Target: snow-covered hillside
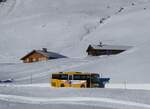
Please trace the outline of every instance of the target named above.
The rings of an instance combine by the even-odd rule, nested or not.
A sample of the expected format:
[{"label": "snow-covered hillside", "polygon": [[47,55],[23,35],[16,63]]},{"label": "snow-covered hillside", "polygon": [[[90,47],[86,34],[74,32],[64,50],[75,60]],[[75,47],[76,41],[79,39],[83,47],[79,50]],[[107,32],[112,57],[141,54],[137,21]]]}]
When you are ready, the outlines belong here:
[{"label": "snow-covered hillside", "polygon": [[[0,22],[0,30],[1,34],[0,47],[1,52],[0,57],[1,62],[11,62],[18,61],[21,56],[33,49],[39,49],[43,47],[49,48],[51,50],[59,52],[71,57],[81,57],[86,56],[85,49],[90,42],[87,43],[85,39],[92,40],[96,41],[103,40],[99,34],[99,36],[92,34],[90,38],[88,35],[95,32],[96,29],[98,31],[102,28],[97,28],[100,26],[99,22],[101,18],[105,18],[109,16],[114,16],[119,11],[121,7],[125,7],[125,11],[129,7],[135,8],[137,6],[143,4],[148,3],[149,0],[124,0],[126,1],[120,0],[96,0],[92,1],[88,0],[75,0],[77,1],[69,0],[54,0],[56,1],[50,0],[25,0],[27,1],[19,0],[7,0],[7,2],[0,5],[1,10],[0,17],[1,21]],[[76,50],[76,46],[82,49],[80,50]],[[108,41],[110,36],[106,36],[106,38]],[[82,47],[80,43],[86,43]],[[133,2],[136,6],[131,6]],[[70,52],[70,49],[74,49],[74,50]]]},{"label": "snow-covered hillside", "polygon": [[[8,0],[5,2],[0,4],[0,80],[6,80],[13,78],[14,82],[10,84],[0,84],[0,109],[24,109],[28,108],[33,109],[64,109],[68,108],[75,109],[94,109],[146,109],[150,109],[150,91],[145,91],[150,89],[149,69],[150,63],[150,46],[150,36],[149,38],[150,32],[149,30],[150,26],[150,0]],[[52,72],[58,72],[61,71],[77,71],[101,73],[101,76],[110,78],[110,84],[106,84],[106,89],[70,89],[72,88],[66,89],[65,88],[59,89],[52,88],[49,83]],[[131,48],[119,55],[95,57],[87,56],[86,51],[89,44],[99,44],[100,40],[105,44],[132,46]],[[70,58],[59,59],[27,64],[22,63],[19,59],[27,53],[34,49],[40,49],[43,48],[49,48],[47,49],[65,55]],[[121,89],[109,89],[112,88],[125,88],[125,90]],[[99,21],[103,19],[105,19],[102,24]]]},{"label": "snow-covered hillside", "polygon": [[[114,44],[124,45],[128,45],[132,46],[132,48],[124,53],[123,53],[119,55],[105,58],[101,59],[95,63],[94,63],[90,65],[92,67],[89,67],[89,65],[82,67],[81,66],[78,70],[86,71],[90,71],[97,72],[97,71],[109,73],[107,74],[112,76],[111,77],[116,79],[132,81],[136,83],[139,82],[148,82],[149,84],[149,73],[150,69],[149,68],[150,64],[149,57],[150,59],[149,53],[150,49],[149,44],[150,39],[149,34],[149,29],[150,23],[148,22],[150,10],[146,10],[142,10],[137,12],[126,14],[120,14],[122,15],[115,16],[109,20],[102,26],[98,28],[95,32],[89,35],[88,36],[85,40],[89,42],[96,43],[98,43],[99,40],[96,39],[100,39],[104,42]],[[93,38],[89,40],[90,36],[91,37]]]},{"label": "snow-covered hillside", "polygon": [[[135,83],[149,83],[149,67],[150,63],[149,58],[149,29],[150,23],[147,21],[150,17],[149,12],[150,12],[149,8],[150,0],[96,0],[92,1],[88,0],[75,0],[77,1],[69,0],[25,0],[27,1],[19,0],[7,0],[7,2],[0,4],[1,11],[0,16],[0,34],[1,32],[0,48],[1,78],[8,78],[13,77],[17,79],[24,77],[29,79],[30,75],[29,75],[31,71],[37,80],[39,80],[36,75],[40,75],[41,73],[46,72],[45,77],[41,77],[40,80],[48,81],[44,79],[50,72],[59,71],[87,71],[104,73],[103,75],[111,78],[112,82],[123,82],[125,81]],[[50,61],[46,63],[38,63],[26,65],[27,64],[4,64],[7,63],[11,63],[20,62],[19,59],[27,53],[34,49],[39,49],[45,47],[50,50],[58,52],[71,58],[79,57],[75,59],[65,59],[60,61],[58,60]],[[124,45],[132,46],[132,48],[125,52],[119,55],[115,56],[96,57],[96,58],[87,57],[86,51],[88,44],[98,44],[100,41],[107,44]],[[107,19],[101,24],[98,22],[103,18]],[[42,64],[43,68],[39,68]],[[37,72],[37,69],[41,69]],[[6,74],[2,73],[6,71]]]}]

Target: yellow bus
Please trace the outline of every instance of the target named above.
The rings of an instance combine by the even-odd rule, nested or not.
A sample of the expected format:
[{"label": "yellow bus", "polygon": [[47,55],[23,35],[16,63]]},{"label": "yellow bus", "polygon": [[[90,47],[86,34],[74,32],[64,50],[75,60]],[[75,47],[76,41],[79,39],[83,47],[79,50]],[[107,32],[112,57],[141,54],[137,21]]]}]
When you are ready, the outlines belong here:
[{"label": "yellow bus", "polygon": [[51,86],[53,87],[57,87],[57,88],[61,87],[65,87],[80,88],[97,88],[95,87],[103,88],[105,87],[105,83],[108,82],[109,82],[109,78],[100,78],[100,75],[97,73],[90,73],[74,72],[59,72],[57,73],[53,73],[51,77]]}]

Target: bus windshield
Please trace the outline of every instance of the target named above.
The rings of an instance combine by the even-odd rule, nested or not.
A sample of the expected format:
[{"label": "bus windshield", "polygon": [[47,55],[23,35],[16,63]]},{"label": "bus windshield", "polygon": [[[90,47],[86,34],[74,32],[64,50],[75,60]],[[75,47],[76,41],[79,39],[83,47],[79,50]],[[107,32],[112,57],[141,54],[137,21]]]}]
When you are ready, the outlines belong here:
[{"label": "bus windshield", "polygon": [[99,75],[97,74],[95,74],[91,76],[91,82],[94,83],[99,83]]}]

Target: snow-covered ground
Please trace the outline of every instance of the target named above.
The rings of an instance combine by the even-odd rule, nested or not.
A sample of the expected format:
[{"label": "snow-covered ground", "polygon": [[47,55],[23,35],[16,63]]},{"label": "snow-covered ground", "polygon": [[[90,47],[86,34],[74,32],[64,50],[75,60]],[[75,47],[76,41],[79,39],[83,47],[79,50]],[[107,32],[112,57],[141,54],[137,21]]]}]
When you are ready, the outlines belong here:
[{"label": "snow-covered ground", "polygon": [[[35,108],[42,109],[40,108],[48,109],[46,108],[50,107],[53,109],[60,107],[65,108],[72,106],[73,109],[78,107],[82,109],[88,107],[89,109],[94,108],[111,109],[113,108],[126,109],[130,109],[134,108],[139,109],[150,109],[149,100],[150,95],[149,91],[141,90],[130,90],[124,89],[126,90],[116,89],[98,89],[100,88],[94,89],[81,89],[55,88],[51,88],[43,84],[34,84],[30,85],[15,85],[0,86],[0,100],[2,104],[0,105],[2,109],[12,108],[19,108],[23,109],[26,107]],[[43,87],[39,86],[41,85],[45,86]]]},{"label": "snow-covered ground", "polygon": [[[149,20],[150,18],[150,0],[7,0],[7,2],[0,4],[0,80],[12,78],[14,79],[14,83],[10,84],[0,84],[0,109],[25,109],[29,108],[34,109],[58,109],[62,108],[81,109],[85,108],[89,109],[93,108],[108,109],[139,109],[150,108],[150,81],[149,77],[150,55],[150,42],[150,30],[149,32],[150,24]],[[51,88],[49,83],[52,72],[57,72],[60,71],[77,71],[101,73],[102,77],[110,77],[110,84],[107,84],[107,89],[59,89]],[[125,52],[118,55],[112,56],[91,57],[86,55],[86,50],[89,44],[98,44],[101,41],[106,44],[122,45],[133,46]],[[27,64],[22,63],[19,59],[27,53],[34,49],[40,49],[43,48],[48,48],[48,50],[60,53],[69,57],[65,59],[51,60],[46,62],[42,62]],[[99,23],[102,18],[107,19],[101,24]]]}]

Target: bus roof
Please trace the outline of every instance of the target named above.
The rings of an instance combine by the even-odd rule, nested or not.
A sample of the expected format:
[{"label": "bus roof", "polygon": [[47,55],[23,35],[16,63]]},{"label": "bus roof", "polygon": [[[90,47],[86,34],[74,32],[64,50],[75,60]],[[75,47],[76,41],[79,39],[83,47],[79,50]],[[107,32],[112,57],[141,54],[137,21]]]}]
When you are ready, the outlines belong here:
[{"label": "bus roof", "polygon": [[69,75],[74,74],[82,74],[80,75],[84,74],[89,75],[93,74],[97,74],[99,73],[95,73],[83,72],[58,72],[56,73],[51,73],[54,74],[71,74]]}]

